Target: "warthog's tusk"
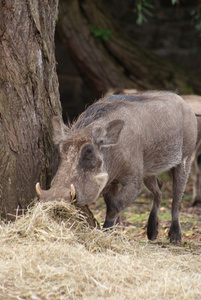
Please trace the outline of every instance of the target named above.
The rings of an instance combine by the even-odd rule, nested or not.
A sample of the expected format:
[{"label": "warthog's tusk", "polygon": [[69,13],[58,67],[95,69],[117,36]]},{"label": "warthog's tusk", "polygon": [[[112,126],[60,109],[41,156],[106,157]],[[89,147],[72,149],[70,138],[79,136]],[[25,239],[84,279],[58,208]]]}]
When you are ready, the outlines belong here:
[{"label": "warthog's tusk", "polygon": [[70,196],[71,194],[71,200],[74,200],[75,199],[76,191],[75,193],[75,188],[73,184],[71,184],[70,188],[71,186]]},{"label": "warthog's tusk", "polygon": [[40,186],[40,185],[39,181],[38,184],[37,182],[35,187],[37,195],[40,197],[42,190]]}]

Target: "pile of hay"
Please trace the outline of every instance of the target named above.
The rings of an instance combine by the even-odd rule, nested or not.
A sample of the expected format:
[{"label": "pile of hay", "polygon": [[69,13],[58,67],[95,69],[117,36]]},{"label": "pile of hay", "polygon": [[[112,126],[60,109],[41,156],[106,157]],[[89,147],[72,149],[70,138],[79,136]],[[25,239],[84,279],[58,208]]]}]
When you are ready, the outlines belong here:
[{"label": "pile of hay", "polygon": [[194,252],[186,251],[180,247],[154,244],[146,241],[142,243],[131,241],[128,236],[117,228],[112,232],[104,232],[98,229],[89,227],[86,220],[74,206],[63,202],[52,202],[54,203],[38,204],[29,210],[26,215],[19,217],[14,223],[6,224],[2,223],[0,227],[0,299],[201,299],[201,248]]}]

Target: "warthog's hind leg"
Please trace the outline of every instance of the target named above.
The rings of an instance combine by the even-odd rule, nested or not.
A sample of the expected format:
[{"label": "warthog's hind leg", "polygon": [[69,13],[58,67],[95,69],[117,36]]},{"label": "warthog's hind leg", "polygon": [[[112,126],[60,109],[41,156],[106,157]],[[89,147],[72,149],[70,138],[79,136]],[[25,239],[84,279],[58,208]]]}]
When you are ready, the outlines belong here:
[{"label": "warthog's hind leg", "polygon": [[149,240],[155,240],[157,236],[158,232],[158,213],[161,202],[162,195],[161,194],[161,189],[163,184],[164,183],[155,176],[151,176],[144,178],[144,183],[148,190],[152,193],[153,199],[153,203],[151,211],[149,216],[147,230],[147,235]]},{"label": "warthog's hind leg", "polygon": [[173,191],[172,212],[172,220],[170,229],[169,234],[170,242],[176,243],[181,242],[181,231],[179,219],[180,214],[181,202],[183,194],[184,193],[189,174],[190,170],[191,161],[191,157],[188,157],[182,161],[182,163],[172,169],[173,181]]}]

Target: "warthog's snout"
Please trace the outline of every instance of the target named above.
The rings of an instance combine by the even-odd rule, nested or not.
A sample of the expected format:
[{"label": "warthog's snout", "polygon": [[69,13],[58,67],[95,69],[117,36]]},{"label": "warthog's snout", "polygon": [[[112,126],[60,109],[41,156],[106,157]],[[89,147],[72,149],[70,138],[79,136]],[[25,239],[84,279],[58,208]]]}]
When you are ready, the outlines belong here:
[{"label": "warthog's snout", "polygon": [[40,200],[40,201],[45,202],[55,200],[59,200],[63,199],[64,200],[72,203],[76,202],[76,195],[75,188],[73,184],[70,185],[70,189],[66,189],[64,194],[63,190],[59,193],[56,188],[55,190],[52,189],[48,190],[44,190],[40,187],[40,183],[38,182],[35,187],[36,191],[37,194]]}]

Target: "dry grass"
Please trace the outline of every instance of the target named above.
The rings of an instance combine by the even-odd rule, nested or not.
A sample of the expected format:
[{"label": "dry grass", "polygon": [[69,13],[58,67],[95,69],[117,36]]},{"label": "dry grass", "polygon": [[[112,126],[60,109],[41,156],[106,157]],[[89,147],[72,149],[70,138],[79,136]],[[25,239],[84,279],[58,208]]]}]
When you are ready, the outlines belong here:
[{"label": "dry grass", "polygon": [[74,207],[63,202],[57,203],[37,204],[25,215],[17,219],[15,223],[7,224],[2,223],[0,227],[0,299],[201,299],[201,248],[197,247],[187,249],[183,246],[170,245],[166,242],[160,244],[148,242],[144,239],[143,243],[131,240],[128,235],[117,228],[112,232],[108,233],[95,229],[90,228],[85,220]]}]

